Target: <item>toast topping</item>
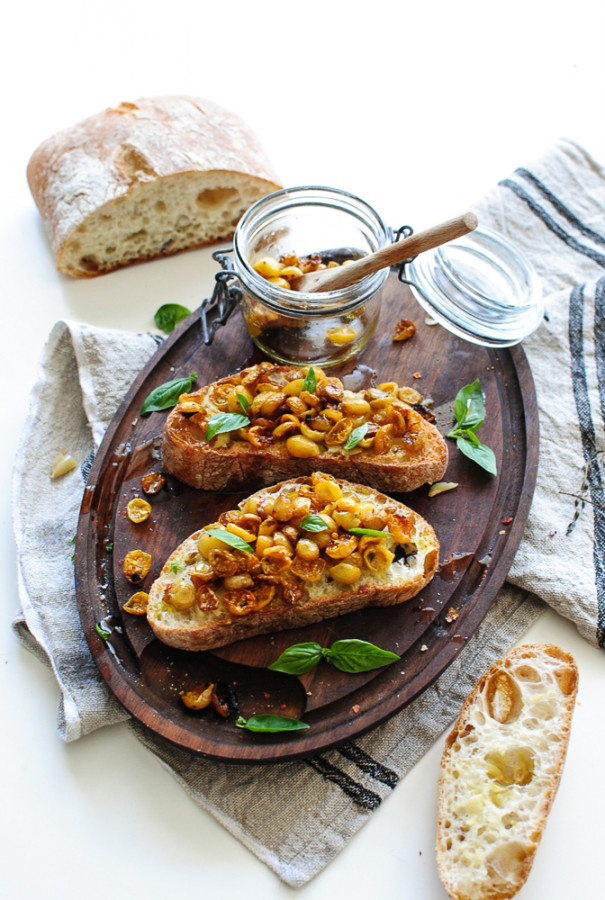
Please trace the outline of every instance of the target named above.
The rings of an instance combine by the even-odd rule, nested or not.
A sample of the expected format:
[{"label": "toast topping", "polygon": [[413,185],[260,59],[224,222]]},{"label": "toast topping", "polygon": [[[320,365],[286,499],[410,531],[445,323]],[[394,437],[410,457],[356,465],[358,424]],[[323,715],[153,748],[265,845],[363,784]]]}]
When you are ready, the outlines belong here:
[{"label": "toast topping", "polygon": [[[405,515],[375,501],[371,493],[342,486],[328,474],[316,473],[307,481],[285,483],[279,491],[262,491],[247,500],[239,509],[226,512],[196,535],[196,542],[183,547],[165,567],[177,576],[166,581],[162,600],[172,610],[224,614],[234,618],[247,616],[271,604],[291,606],[300,603],[313,584],[325,578],[340,585],[357,585],[364,577],[379,578],[397,561],[399,565],[413,565],[423,540],[418,528],[418,517],[409,509]],[[428,551],[426,566],[435,563]]]},{"label": "toast topping", "polygon": [[[324,269],[337,267],[352,262],[354,257],[338,261],[334,258],[325,261],[321,254],[316,254],[300,257],[294,254],[281,255],[278,259],[267,256],[256,260],[253,265],[254,270],[262,277],[274,284],[285,289],[291,289],[291,282],[305,274]],[[353,337],[357,334],[353,330]]]},{"label": "toast topping", "polygon": [[393,455],[399,460],[420,455],[430,438],[426,422],[431,416],[420,404],[421,396],[417,391],[390,382],[359,392],[346,390],[339,378],[327,376],[320,368],[296,368],[263,362],[201,391],[182,395],[175,410],[174,428],[179,438],[187,443],[209,443],[218,448],[236,442],[261,450],[269,448],[295,458],[309,458],[323,454],[346,456],[369,450],[375,455]]}]

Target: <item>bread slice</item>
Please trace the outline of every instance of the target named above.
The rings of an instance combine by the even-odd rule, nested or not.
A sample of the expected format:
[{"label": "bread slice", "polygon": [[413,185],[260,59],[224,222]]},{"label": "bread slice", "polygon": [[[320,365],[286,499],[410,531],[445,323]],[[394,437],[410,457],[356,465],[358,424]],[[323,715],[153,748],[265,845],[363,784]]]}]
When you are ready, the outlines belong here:
[{"label": "bread slice", "polygon": [[577,667],[572,657],[555,645],[523,645],[492,665],[469,695],[447,740],[443,756],[438,800],[437,861],[441,879],[450,897],[456,900],[496,900],[513,897],[526,881],[558,786],[566,753],[578,682]]},{"label": "bread slice", "polygon": [[[163,464],[166,471],[188,485],[205,490],[223,490],[270,484],[298,475],[306,475],[319,470],[348,480],[365,482],[386,493],[410,492],[422,485],[440,480],[447,466],[448,454],[446,443],[435,426],[427,420],[418,392],[390,383],[356,393],[345,389],[337,377],[329,377],[317,366],[311,371],[317,386],[309,392],[304,384],[310,369],[263,362],[183,396],[167,418],[163,434]],[[242,415],[244,408],[250,421],[241,428],[206,439],[208,423],[214,416],[226,413]],[[365,431],[362,439],[349,450],[347,444],[359,428]]]},{"label": "bread slice", "polygon": [[[168,645],[187,650],[207,650],[256,635],[310,624],[369,606],[392,606],[415,596],[433,577],[438,563],[439,544],[433,528],[411,509],[365,486],[350,483],[318,473],[262,489],[220,517],[220,521],[197,531],[184,541],[169,558],[149,592],[147,618],[156,636]],[[253,552],[245,552],[208,533],[217,528],[226,538],[243,537]],[[351,533],[350,528],[367,528],[375,533]],[[320,524],[325,530],[307,530]]]},{"label": "bread slice", "polygon": [[135,262],[163,256],[230,237],[242,213],[255,201],[280,187],[258,139],[239,117],[204,99],[182,96],[167,96],[120,103],[50,137],[35,150],[26,169],[30,189],[42,216],[59,271],[74,277],[92,277]]}]

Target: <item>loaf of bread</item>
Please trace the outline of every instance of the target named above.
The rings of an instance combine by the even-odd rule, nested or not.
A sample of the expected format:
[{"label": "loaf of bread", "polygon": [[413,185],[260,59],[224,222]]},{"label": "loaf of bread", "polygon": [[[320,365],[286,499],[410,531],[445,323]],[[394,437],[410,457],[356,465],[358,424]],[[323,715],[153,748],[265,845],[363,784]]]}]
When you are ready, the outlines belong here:
[{"label": "loaf of bread", "polygon": [[185,650],[207,650],[257,635],[306,625],[370,606],[392,606],[415,596],[433,577],[438,563],[439,544],[432,526],[410,509],[365,486],[344,482],[318,472],[261,490],[239,504],[238,508],[222,514],[219,520],[195,532],[172,553],[149,592],[147,618],[156,636],[167,644]]},{"label": "loaf of bread", "polygon": [[78,278],[98,275],[135,262],[156,258],[231,237],[242,213],[258,199],[280,187],[258,140],[241,118],[206,100],[183,96],[168,96],[121,103],[60,132],[43,142],[34,152],[27,167],[28,182],[46,229],[59,271]]},{"label": "loaf of bread", "polygon": [[555,645],[526,645],[515,650],[491,666],[469,695],[447,740],[443,756],[438,800],[437,861],[442,882],[453,900],[498,900],[513,897],[526,881],[558,786],[566,753],[578,682],[577,667],[572,657]]},{"label": "loaf of bread", "polygon": [[[163,431],[163,464],[166,471],[192,487],[208,490],[224,490],[272,483],[320,470],[348,480],[366,482],[381,491],[392,493],[411,491],[426,483],[438,482],[445,470],[449,456],[444,438],[428,419],[417,392],[390,382],[361,392],[347,391],[337,377],[329,377],[319,368],[284,366],[263,362],[183,396],[169,415]],[[230,416],[237,428],[213,435],[213,424],[221,416]]]}]

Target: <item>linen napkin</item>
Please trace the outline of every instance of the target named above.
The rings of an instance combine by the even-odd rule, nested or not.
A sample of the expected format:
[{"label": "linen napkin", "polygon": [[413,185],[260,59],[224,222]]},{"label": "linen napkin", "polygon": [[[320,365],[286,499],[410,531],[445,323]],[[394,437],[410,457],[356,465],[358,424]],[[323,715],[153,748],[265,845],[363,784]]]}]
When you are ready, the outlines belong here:
[{"label": "linen napkin", "polygon": [[[605,171],[581,147],[564,140],[526,169],[519,169],[474,206],[482,225],[505,234],[532,260],[543,281],[548,306],[545,323],[524,345],[536,380],[541,432],[541,452],[536,493],[525,534],[508,579],[477,632],[442,676],[408,707],[360,739],[307,760],[275,764],[268,766],[236,766],[200,758],[175,747],[130,720],[132,732],[176,778],[198,806],[212,815],[291,887],[301,886],[323,869],[379,808],[382,802],[454,718],[476,679],[526,631],[547,604],[576,623],[581,634],[593,644],[604,646],[605,592],[603,473],[605,385]],[[85,478],[96,448],[123,395],[156,346],[155,337],[60,322],[53,328],[42,358],[13,481],[13,508],[22,610],[15,620],[15,630],[26,645],[51,665],[62,691],[57,726],[63,739],[72,741],[101,726],[129,719],[101,680],[81,632],[73,584],[72,548]],[[53,458],[60,447],[68,447],[82,467],[53,483],[48,478]]]}]

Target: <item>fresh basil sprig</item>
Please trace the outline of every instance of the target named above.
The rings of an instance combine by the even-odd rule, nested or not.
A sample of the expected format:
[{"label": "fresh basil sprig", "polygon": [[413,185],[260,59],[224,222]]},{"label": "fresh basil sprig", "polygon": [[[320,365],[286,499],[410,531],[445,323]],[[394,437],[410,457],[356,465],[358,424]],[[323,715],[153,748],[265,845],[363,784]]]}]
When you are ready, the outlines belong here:
[{"label": "fresh basil sprig", "polygon": [[254,732],[260,732],[271,733],[287,731],[296,731],[309,728],[309,725],[295,718],[287,716],[268,714],[258,714],[250,717],[246,720],[243,716],[239,716],[235,723],[237,727],[247,729]]},{"label": "fresh basil sprig", "polygon": [[352,449],[360,443],[366,435],[368,428],[368,423],[366,422],[353,429],[344,446],[345,451]]},{"label": "fresh basil sprig", "polygon": [[400,659],[399,655],[378,647],[372,643],[356,639],[344,639],[335,641],[328,649],[314,642],[295,644],[288,648],[270,665],[269,669],[295,675],[303,674],[311,670],[323,659],[341,671],[352,673],[358,673],[380,668]]},{"label": "fresh basil sprig", "polygon": [[243,538],[224,529],[211,529],[206,529],[206,533],[214,537],[235,548],[251,554],[253,550],[251,545],[246,542]]},{"label": "fresh basil sprig", "polygon": [[322,517],[316,514],[308,514],[300,523],[300,528],[309,532],[315,533],[324,531],[328,529],[328,525]]},{"label": "fresh basil sprig", "polygon": [[447,434],[447,438],[456,439],[458,448],[463,454],[493,475],[497,475],[497,466],[494,452],[488,447],[480,442],[476,433],[484,422],[486,414],[484,395],[478,378],[474,382],[461,388],[456,397],[454,407],[456,426]]},{"label": "fresh basil sprig", "polygon": [[154,316],[154,321],[157,328],[167,334],[173,331],[177,324],[188,316],[192,312],[186,307],[176,303],[172,304],[164,304],[157,310]]},{"label": "fresh basil sprig", "polygon": [[246,416],[242,414],[230,413],[218,413],[211,417],[207,424],[205,435],[205,440],[210,441],[218,434],[230,432],[250,425],[250,419]]},{"label": "fresh basil sprig", "polygon": [[315,393],[317,386],[317,378],[313,367],[309,367],[308,371],[303,383],[303,390],[309,393]]},{"label": "fresh basil sprig", "polygon": [[189,377],[175,379],[164,383],[151,391],[141,406],[140,414],[142,415],[154,411],[159,411],[175,406],[181,395],[189,392],[194,382],[197,378],[196,372],[192,372]]}]

